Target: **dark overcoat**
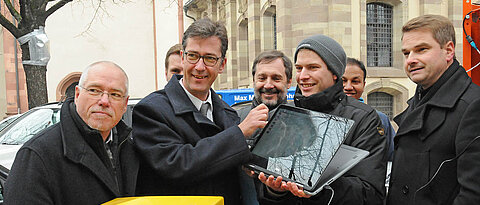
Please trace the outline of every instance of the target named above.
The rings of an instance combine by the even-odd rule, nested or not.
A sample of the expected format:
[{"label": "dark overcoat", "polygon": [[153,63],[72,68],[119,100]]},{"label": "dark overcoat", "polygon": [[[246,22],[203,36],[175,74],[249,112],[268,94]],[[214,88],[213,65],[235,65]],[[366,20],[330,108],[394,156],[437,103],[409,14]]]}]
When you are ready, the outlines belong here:
[{"label": "dark overcoat", "polygon": [[153,92],[136,105],[133,112],[133,135],[135,143],[142,156],[138,181],[138,194],[143,195],[198,195],[223,196],[226,204],[237,204],[241,203],[238,176],[240,166],[250,159],[251,155],[242,132],[238,126],[239,120],[236,112],[218,97],[216,93],[211,89],[214,123],[200,113],[190,100],[176,77],[173,77],[166,86],[164,90]]},{"label": "dark overcoat", "polygon": [[112,174],[112,167],[105,164],[107,155],[100,132],[87,127],[76,112],[73,103],[73,99],[69,98],[62,106],[60,115],[61,121],[47,129],[25,143],[18,152],[14,163],[7,179],[5,190],[5,205],[20,204],[76,204],[83,205],[104,203],[117,197],[128,196],[133,196],[135,192],[136,177],[138,172],[138,159],[129,136],[131,129],[121,121],[116,126],[118,141],[118,154],[115,161],[121,175],[117,180]]},{"label": "dark overcoat", "polygon": [[480,139],[474,140],[480,133],[480,87],[474,84],[463,69],[455,59],[449,70],[454,73],[440,78],[448,78],[438,89],[428,101],[415,108],[412,104],[419,95],[418,93],[408,101],[409,107],[394,119],[400,127],[395,138],[395,151],[389,193],[387,202],[391,205],[397,205],[416,204],[420,205],[439,204],[480,204]]}]

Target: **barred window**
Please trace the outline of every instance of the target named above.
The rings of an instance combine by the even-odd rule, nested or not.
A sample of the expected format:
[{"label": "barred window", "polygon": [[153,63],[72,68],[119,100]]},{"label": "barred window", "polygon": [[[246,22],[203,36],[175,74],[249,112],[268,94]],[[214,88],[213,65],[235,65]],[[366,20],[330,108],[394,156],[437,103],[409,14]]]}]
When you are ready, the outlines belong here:
[{"label": "barred window", "polygon": [[393,116],[393,96],[387,93],[383,92],[373,92],[368,95],[368,105],[379,111],[385,113],[391,120]]},{"label": "barred window", "polygon": [[392,6],[382,3],[368,3],[367,6],[367,66],[372,67],[388,67],[392,66]]},{"label": "barred window", "polygon": [[262,27],[263,31],[262,38],[263,48],[261,49],[266,50],[277,49],[277,23],[276,8],[275,6],[271,6],[266,10],[265,11],[263,15],[263,23]]}]

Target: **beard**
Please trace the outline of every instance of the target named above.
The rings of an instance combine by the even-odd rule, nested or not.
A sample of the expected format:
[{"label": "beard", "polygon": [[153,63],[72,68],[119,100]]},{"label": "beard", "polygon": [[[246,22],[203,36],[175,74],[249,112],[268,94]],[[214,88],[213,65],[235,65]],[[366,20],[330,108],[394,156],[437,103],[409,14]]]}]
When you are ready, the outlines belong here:
[{"label": "beard", "polygon": [[[281,90],[276,88],[267,89],[262,87],[262,88],[259,89],[255,91],[255,96],[256,100],[260,103],[264,103],[269,109],[273,109],[284,102],[287,96],[286,95],[286,91]],[[262,96],[263,92],[265,94],[274,94],[277,96],[276,99],[266,99],[262,98]]]}]

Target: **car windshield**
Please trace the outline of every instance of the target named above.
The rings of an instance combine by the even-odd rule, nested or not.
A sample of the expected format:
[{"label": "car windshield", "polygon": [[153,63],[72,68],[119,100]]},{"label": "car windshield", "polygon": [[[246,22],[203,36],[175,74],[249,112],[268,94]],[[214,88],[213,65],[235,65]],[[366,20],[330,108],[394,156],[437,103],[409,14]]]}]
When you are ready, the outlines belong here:
[{"label": "car windshield", "polygon": [[60,109],[48,108],[42,109],[32,110],[28,113],[26,113],[20,118],[22,119],[17,120],[11,125],[0,133],[0,144],[5,144],[14,145],[23,144],[36,134],[46,128],[60,121]]},{"label": "car windshield", "polygon": [[9,117],[5,119],[0,122],[0,131],[2,130],[15,120],[17,118],[21,115],[19,114],[15,115]]}]

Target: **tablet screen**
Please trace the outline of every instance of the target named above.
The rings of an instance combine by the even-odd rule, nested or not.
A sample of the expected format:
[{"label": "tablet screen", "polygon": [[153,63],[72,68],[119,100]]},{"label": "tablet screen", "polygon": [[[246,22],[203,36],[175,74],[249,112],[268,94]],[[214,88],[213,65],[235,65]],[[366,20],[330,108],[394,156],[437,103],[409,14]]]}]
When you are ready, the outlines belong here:
[{"label": "tablet screen", "polygon": [[282,105],[276,111],[260,135],[252,153],[263,158],[268,159],[268,163],[266,169],[270,172],[301,184],[305,189],[309,190],[314,189],[323,172],[333,157],[347,135],[354,122],[348,119],[318,112],[308,110],[290,106]]}]

